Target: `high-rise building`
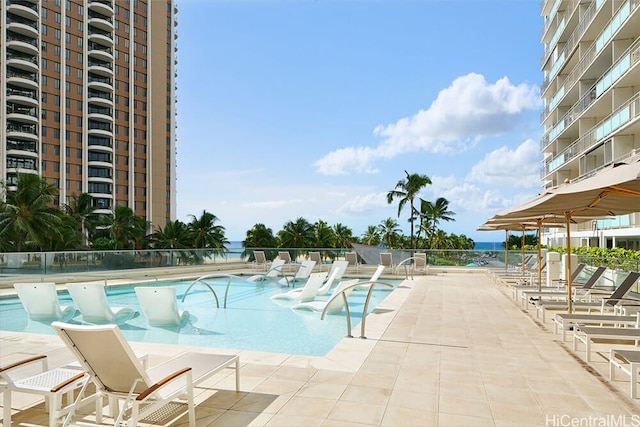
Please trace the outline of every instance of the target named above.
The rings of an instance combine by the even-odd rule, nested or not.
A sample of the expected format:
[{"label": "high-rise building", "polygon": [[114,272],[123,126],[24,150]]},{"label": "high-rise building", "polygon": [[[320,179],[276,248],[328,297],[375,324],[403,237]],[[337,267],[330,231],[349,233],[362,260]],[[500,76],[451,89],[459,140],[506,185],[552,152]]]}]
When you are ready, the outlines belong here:
[{"label": "high-rise building", "polygon": [[[544,131],[541,141],[541,151],[544,157],[541,176],[545,187],[555,186],[569,180],[578,180],[592,175],[601,169],[640,152],[640,0],[544,0],[542,6],[544,25],[542,30],[543,56],[541,62],[544,79],[541,89],[541,96],[544,103],[541,120]],[[621,247],[640,250],[640,204],[637,213],[578,224],[571,230],[572,244],[580,246]],[[564,244],[565,233],[561,230],[546,232],[546,241],[551,244]]]},{"label": "high-rise building", "polygon": [[0,179],[11,187],[19,173],[39,174],[59,188],[59,203],[67,203],[74,194],[89,193],[98,212],[109,213],[117,206],[126,205],[157,227],[176,217],[175,105],[176,101],[176,8],[173,0],[0,0]]}]

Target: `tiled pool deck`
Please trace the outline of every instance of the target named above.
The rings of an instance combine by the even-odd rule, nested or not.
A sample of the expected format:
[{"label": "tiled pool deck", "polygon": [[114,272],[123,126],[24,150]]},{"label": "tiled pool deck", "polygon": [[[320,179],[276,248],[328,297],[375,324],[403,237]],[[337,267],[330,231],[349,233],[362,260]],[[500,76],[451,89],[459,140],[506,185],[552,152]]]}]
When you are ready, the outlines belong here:
[{"label": "tiled pool deck", "polygon": [[[235,393],[232,372],[218,375],[197,390],[197,426],[561,426],[640,425],[640,401],[629,399],[627,377],[612,382],[608,380],[607,345],[597,344],[590,364],[584,363],[584,351],[572,352],[570,340],[562,344],[560,337],[554,335],[550,320],[543,324],[521,309],[510,297],[511,291],[484,273],[451,270],[406,281],[367,318],[367,339],[344,339],[325,358],[239,351],[241,363],[241,392]],[[36,354],[50,354],[53,363],[63,363],[71,357],[57,337],[1,332],[0,337],[0,366]],[[44,405],[26,395],[18,395],[14,400],[14,426],[45,426],[47,421]],[[153,364],[185,350],[177,346],[139,343],[131,343],[137,352],[148,353]],[[188,425],[184,419],[171,425]]]}]

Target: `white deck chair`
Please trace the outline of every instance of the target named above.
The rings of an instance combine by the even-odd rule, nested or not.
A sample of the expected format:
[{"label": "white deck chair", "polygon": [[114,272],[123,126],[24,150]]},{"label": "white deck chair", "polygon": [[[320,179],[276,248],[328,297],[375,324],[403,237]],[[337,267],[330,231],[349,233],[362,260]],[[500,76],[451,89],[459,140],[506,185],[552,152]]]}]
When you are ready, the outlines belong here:
[{"label": "white deck chair", "polygon": [[178,310],[176,291],[174,286],[141,286],[134,289],[143,313],[147,319],[148,326],[167,326],[184,325],[189,316],[188,311]]},{"label": "white deck chair", "polygon": [[60,306],[55,283],[24,283],[14,284],[14,287],[23,306],[28,315],[29,319],[38,321],[57,320],[69,320],[75,315],[76,309],[71,306]]},{"label": "white deck chair", "polygon": [[308,261],[304,260],[306,261],[301,261],[299,267],[294,276],[287,276],[279,280],[278,284],[279,283],[284,286],[288,286],[293,283],[302,281],[308,279],[315,265],[315,261]]},{"label": "white deck chair", "polygon": [[254,269],[258,270],[262,270],[264,271],[268,270],[269,264],[269,263],[266,258],[265,252],[263,251],[253,250],[254,255],[254,259],[253,263]]},{"label": "white deck chair", "polygon": [[308,253],[309,257],[310,260],[315,261],[316,265],[319,267],[319,271],[322,271],[324,266],[320,252],[314,251],[315,252],[310,252]]},{"label": "white deck chair", "polygon": [[[378,280],[385,269],[386,267],[383,265],[378,265],[376,269],[368,281],[369,282],[374,282]],[[358,290],[368,290],[370,286],[371,285],[362,285],[364,286],[359,286],[354,289]]]},{"label": "white deck chair", "polygon": [[288,264],[292,262],[290,254],[288,251],[279,251],[278,253],[278,257],[286,263]]},{"label": "white deck chair", "polygon": [[[89,395],[84,394],[89,381],[89,376],[82,370],[67,368],[60,368],[48,369],[48,361],[47,356],[41,355],[22,360],[0,368],[0,378],[2,382],[0,390],[3,394],[3,426],[11,426],[11,404],[13,392],[32,394],[43,396],[49,413],[48,425],[53,427],[61,423],[63,427],[70,421],[76,409],[94,401],[96,402],[96,423],[102,423],[102,408],[103,404],[101,394],[97,393]],[[66,406],[63,406],[63,395],[67,396]],[[78,391],[76,399],[72,396],[75,391]]]},{"label": "white deck chair", "polygon": [[[333,299],[320,301],[318,300],[296,304],[290,308],[300,310],[310,310],[316,312],[322,312],[326,309],[327,314],[338,314],[344,309],[344,298],[337,298]],[[338,293],[343,289],[355,284],[360,280],[357,279],[350,279],[352,280],[343,281],[339,283],[334,292],[334,293]],[[352,291],[346,291],[347,296]]]},{"label": "white deck chair", "polygon": [[346,252],[345,255],[345,259],[348,263],[348,267],[351,268],[355,268],[356,272],[360,271],[359,270],[360,264],[358,260],[358,256],[356,252]]},{"label": "white deck chair", "polygon": [[85,283],[68,283],[66,286],[73,301],[81,313],[83,321],[89,323],[110,323],[121,324],[132,318],[137,312],[129,307],[111,307],[108,302],[104,284],[95,282],[87,282]]},{"label": "white deck chair", "polygon": [[427,262],[426,253],[415,253],[414,256],[414,262],[413,267],[414,273],[422,272],[426,274],[428,274],[428,267]]},{"label": "white deck chair", "polygon": [[304,287],[279,294],[271,296],[271,299],[279,299],[303,302],[312,301],[316,297],[318,290],[327,276],[327,272],[320,272],[316,273],[312,273],[306,283]]},{"label": "white deck chair", "polygon": [[391,269],[393,269],[394,266],[392,253],[386,253],[382,252],[384,253],[380,253],[380,264]]},{"label": "white deck chair", "polygon": [[325,295],[329,293],[331,287],[335,281],[339,281],[342,277],[346,271],[348,265],[348,261],[333,261],[331,269],[329,272],[329,276],[327,280],[317,291],[317,295]]},{"label": "white deck chair", "polygon": [[[195,409],[193,387],[225,368],[236,366],[236,391],[239,391],[239,359],[237,355],[228,355],[197,353],[184,353],[165,362],[147,369],[136,356],[117,325],[72,325],[54,321],[52,326],[69,350],[73,352],[95,385],[98,392],[109,397],[112,414],[116,419],[114,424],[118,426],[127,418],[127,426],[136,427],[141,419],[150,420],[156,415],[166,419],[166,414],[161,414],[157,411],[166,407],[179,399],[186,399],[189,426],[195,427]],[[112,412],[121,405],[116,405],[117,399],[124,399],[124,404],[117,415]]]},{"label": "white deck chair", "polygon": [[282,268],[285,264],[284,260],[277,259],[272,262],[270,267],[268,271],[264,274],[250,276],[246,281],[253,282],[268,280],[273,280],[283,275]]}]

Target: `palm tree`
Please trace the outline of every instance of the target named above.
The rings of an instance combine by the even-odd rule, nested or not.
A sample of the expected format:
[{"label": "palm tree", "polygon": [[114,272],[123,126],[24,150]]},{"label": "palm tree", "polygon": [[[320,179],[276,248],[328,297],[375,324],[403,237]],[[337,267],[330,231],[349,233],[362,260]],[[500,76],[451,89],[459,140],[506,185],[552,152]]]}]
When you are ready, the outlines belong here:
[{"label": "palm tree", "polygon": [[97,208],[93,204],[93,197],[88,193],[72,194],[70,203],[62,206],[62,210],[73,218],[76,222],[81,234],[81,244],[86,245],[88,241],[88,233],[87,228],[92,229],[95,225],[98,216],[94,213]]},{"label": "palm tree", "polygon": [[50,240],[55,240],[61,237],[59,227],[62,223],[60,211],[52,206],[58,193],[57,188],[47,183],[46,179],[34,174],[18,174],[15,190],[8,191],[4,184],[5,202],[0,202],[0,240],[17,251],[22,251],[24,245],[41,248],[47,245]]},{"label": "palm tree", "polygon": [[431,181],[429,177],[425,175],[415,174],[409,174],[405,169],[406,179],[401,180],[396,184],[395,188],[387,193],[387,201],[390,205],[395,199],[399,199],[398,210],[398,218],[403,208],[408,201],[410,205],[411,240],[411,248],[414,249],[414,200],[417,195],[426,185],[431,184]]},{"label": "palm tree", "polygon": [[[428,201],[422,200],[420,211],[420,217],[424,219],[431,226],[430,235],[430,240],[432,239],[438,227],[439,221],[454,221],[455,212],[449,210],[449,203],[447,199],[439,197],[434,204]],[[430,248],[434,248],[432,244]]]},{"label": "palm tree", "polygon": [[362,243],[368,245],[376,245],[380,243],[380,236],[379,229],[373,225],[369,225],[366,230],[362,235]]},{"label": "palm tree", "polygon": [[[251,229],[247,231],[245,239],[242,244],[245,249],[243,256],[249,256],[249,262],[254,260],[253,250],[249,254],[245,248],[275,248],[277,245],[277,241],[273,233],[272,229],[261,223],[256,223]],[[272,259],[277,251],[273,250],[266,254],[268,259]]]},{"label": "palm tree", "polygon": [[333,231],[335,236],[335,246],[333,247],[340,248],[346,248],[350,247],[349,243],[353,238],[353,231],[349,227],[345,226],[340,223],[336,223],[333,227]]},{"label": "palm tree", "polygon": [[160,227],[157,227],[155,232],[150,235],[150,238],[154,248],[159,249],[186,249],[192,247],[192,238],[187,225],[179,220],[167,222],[164,228]]},{"label": "palm tree", "polygon": [[189,215],[192,219],[188,226],[189,231],[193,234],[193,247],[198,248],[206,248],[210,249],[217,255],[223,255],[226,250],[226,246],[229,242],[225,236],[225,227],[215,224],[220,220],[213,214],[203,210],[202,215],[198,218],[194,215]]},{"label": "palm tree", "polygon": [[140,243],[145,235],[148,227],[148,223],[144,219],[135,215],[132,209],[124,205],[118,205],[114,210],[112,214],[101,216],[101,225],[107,228],[108,232],[108,237],[111,242],[100,244],[114,249],[135,248],[137,243]]},{"label": "palm tree", "polygon": [[294,221],[290,221],[285,224],[282,230],[278,232],[279,247],[284,248],[304,248],[311,247],[314,239],[313,232],[313,225],[303,218],[299,217]]},{"label": "palm tree", "polygon": [[331,227],[328,226],[327,222],[322,220],[318,220],[313,226],[313,239],[312,246],[315,248],[329,248],[334,247],[335,242],[336,238],[335,234]]},{"label": "palm tree", "polygon": [[399,225],[395,219],[390,217],[381,222],[378,227],[382,242],[386,243],[389,248],[392,248],[395,244],[398,238],[400,231]]}]

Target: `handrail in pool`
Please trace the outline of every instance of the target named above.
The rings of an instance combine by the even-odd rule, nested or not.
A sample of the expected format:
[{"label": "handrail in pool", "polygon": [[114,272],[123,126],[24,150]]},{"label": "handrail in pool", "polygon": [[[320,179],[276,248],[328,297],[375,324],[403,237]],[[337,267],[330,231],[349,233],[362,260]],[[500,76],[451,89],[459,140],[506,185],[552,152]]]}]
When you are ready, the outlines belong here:
[{"label": "handrail in pool", "polygon": [[201,276],[192,282],[186,290],[183,295],[182,302],[184,302],[187,295],[191,288],[195,285],[199,283],[203,284],[209,288],[213,294],[216,301],[217,308],[220,308],[219,301],[217,294],[210,284],[205,281],[205,279],[216,278],[221,278],[228,277],[227,285],[226,285],[224,297],[224,303],[223,308],[226,308],[227,304],[228,291],[232,280],[235,278],[245,280],[241,277],[236,275],[230,274],[223,274],[217,273],[215,274],[210,274]]},{"label": "handrail in pool", "polygon": [[361,286],[369,286],[369,288],[363,310],[361,324],[361,332],[360,339],[366,339],[365,332],[365,325],[368,306],[374,289],[377,284],[384,287],[393,288],[393,285],[384,282],[374,281],[368,281],[366,282],[359,282],[344,288],[339,292],[333,295],[328,301],[321,315],[321,321],[325,318],[327,309],[332,301],[341,296],[343,298],[345,307],[347,322],[347,328],[348,330],[347,337],[352,338],[351,329],[351,319],[348,301],[346,292]]}]

